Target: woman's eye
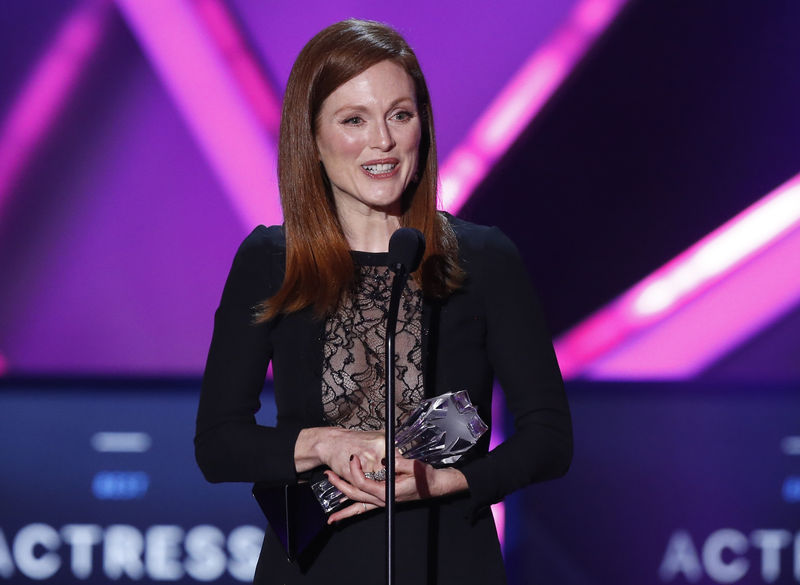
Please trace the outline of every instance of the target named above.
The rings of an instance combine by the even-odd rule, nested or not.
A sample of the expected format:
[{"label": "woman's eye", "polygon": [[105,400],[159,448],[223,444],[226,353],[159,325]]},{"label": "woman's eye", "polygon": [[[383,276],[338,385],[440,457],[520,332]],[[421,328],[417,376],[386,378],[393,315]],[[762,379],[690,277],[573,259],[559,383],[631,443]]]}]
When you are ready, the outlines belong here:
[{"label": "woman's eye", "polygon": [[343,122],[342,123],[346,125],[357,125],[361,123],[362,123],[362,119],[358,116],[353,116],[343,120]]},{"label": "woman's eye", "polygon": [[414,114],[412,112],[404,111],[400,111],[402,112],[397,112],[394,116],[395,119],[399,121],[404,121],[413,118]]}]

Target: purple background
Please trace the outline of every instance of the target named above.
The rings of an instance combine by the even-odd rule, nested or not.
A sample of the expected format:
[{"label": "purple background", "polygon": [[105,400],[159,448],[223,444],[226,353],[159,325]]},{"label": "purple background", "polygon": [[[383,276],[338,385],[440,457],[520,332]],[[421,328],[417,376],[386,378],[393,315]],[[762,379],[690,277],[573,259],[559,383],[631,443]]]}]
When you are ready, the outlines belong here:
[{"label": "purple background", "polygon": [[[800,170],[800,72],[794,65],[800,48],[796,27],[800,6],[794,3],[733,4],[741,9],[721,11],[715,1],[632,1],[482,184],[460,214],[470,220],[500,226],[518,244],[539,289],[554,336],[562,333]],[[71,94],[0,210],[0,349],[12,374],[197,375],[202,371],[213,314],[234,251],[251,226],[243,226],[172,101],[122,19],[114,11],[104,35]],[[290,4],[237,0],[227,3],[279,94],[295,55],[311,34],[326,24],[351,15],[388,20],[406,34],[420,56],[433,93],[442,160],[464,136],[473,121],[519,66],[565,19],[573,2],[407,3],[400,9],[356,2]],[[0,23],[0,115],[5,115],[64,18],[78,4],[51,0],[2,3]],[[714,378],[800,380],[800,312],[796,309],[724,357],[705,374]]]},{"label": "purple background", "polygon": [[[0,221],[0,352],[7,358],[11,373],[184,375],[201,373],[211,330],[211,320],[233,253],[248,230],[241,226],[175,107],[121,19],[115,14],[97,53],[90,62],[72,96],[11,195]],[[564,18],[572,2],[541,1],[520,3],[409,2],[381,7],[371,2],[325,2],[283,3],[238,0],[229,4],[281,94],[297,51],[317,30],[334,21],[353,16],[389,21],[403,32],[419,54],[433,93],[442,158],[464,135],[472,122],[523,61]],[[0,51],[5,65],[0,69],[0,113],[4,112],[73,3],[40,0],[3,3],[0,25]]]}]

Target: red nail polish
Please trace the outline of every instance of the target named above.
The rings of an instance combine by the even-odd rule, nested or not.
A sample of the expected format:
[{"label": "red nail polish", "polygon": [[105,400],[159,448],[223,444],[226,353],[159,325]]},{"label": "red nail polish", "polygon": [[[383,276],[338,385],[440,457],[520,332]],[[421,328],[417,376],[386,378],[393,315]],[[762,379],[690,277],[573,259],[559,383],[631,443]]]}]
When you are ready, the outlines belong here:
[{"label": "red nail polish", "polygon": [[353,460],[355,455],[353,454],[351,454],[350,459],[351,462]]}]

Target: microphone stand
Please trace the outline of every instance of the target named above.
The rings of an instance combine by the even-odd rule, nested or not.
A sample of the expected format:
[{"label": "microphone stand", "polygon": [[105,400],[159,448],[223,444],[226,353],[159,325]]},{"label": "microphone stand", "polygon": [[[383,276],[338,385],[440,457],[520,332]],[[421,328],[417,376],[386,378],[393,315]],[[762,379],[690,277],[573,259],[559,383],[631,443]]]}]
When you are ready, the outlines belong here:
[{"label": "microphone stand", "polygon": [[419,265],[425,249],[425,239],[417,229],[402,227],[393,233],[389,242],[389,269],[395,273],[392,283],[385,340],[385,444],[386,462],[385,493],[386,515],[386,576],[388,585],[394,585],[394,565],[395,533],[394,526],[395,504],[395,351],[395,339],[400,300],[408,277]]},{"label": "microphone stand", "polygon": [[395,502],[395,379],[395,337],[400,298],[408,276],[407,268],[402,263],[398,263],[389,269],[394,269],[396,273],[393,279],[387,320],[385,364],[385,441],[386,463],[385,493],[386,507],[386,580],[388,585],[394,585],[394,524]]}]

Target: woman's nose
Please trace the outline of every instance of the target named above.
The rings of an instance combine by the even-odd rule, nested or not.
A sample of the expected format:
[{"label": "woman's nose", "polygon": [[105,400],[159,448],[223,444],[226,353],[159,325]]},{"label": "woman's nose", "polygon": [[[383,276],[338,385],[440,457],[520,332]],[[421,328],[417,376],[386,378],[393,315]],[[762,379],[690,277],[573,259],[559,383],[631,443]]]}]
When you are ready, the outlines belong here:
[{"label": "woman's nose", "polygon": [[379,121],[373,126],[372,146],[385,151],[391,150],[396,145],[390,129],[386,121]]}]

